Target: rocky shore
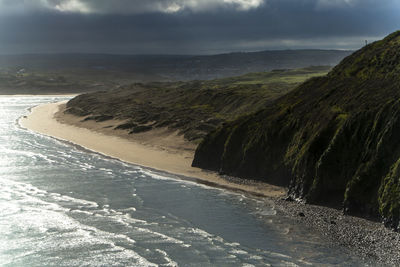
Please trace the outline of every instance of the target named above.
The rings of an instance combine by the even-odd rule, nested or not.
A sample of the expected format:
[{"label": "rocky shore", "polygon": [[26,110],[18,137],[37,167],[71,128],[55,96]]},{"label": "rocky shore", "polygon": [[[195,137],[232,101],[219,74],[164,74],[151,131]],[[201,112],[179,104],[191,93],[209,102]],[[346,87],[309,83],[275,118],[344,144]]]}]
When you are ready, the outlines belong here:
[{"label": "rocky shore", "polygon": [[400,234],[385,227],[382,223],[369,220],[344,214],[342,210],[307,204],[295,201],[290,201],[280,198],[278,199],[273,199],[277,212],[282,215],[290,217],[297,223],[312,231],[316,231],[333,244],[339,245],[347,249],[352,253],[364,259],[373,266],[400,266]]}]

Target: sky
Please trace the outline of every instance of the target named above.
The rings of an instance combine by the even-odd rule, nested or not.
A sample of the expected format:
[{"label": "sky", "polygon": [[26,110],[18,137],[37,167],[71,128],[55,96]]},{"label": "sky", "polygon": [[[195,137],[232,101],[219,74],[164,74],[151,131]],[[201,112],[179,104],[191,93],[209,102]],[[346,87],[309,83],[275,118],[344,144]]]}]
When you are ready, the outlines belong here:
[{"label": "sky", "polygon": [[370,42],[380,39],[392,32],[400,29],[400,0],[0,0],[0,54],[39,53],[100,53],[123,54],[208,54],[285,49],[357,49],[363,46],[366,39]]}]

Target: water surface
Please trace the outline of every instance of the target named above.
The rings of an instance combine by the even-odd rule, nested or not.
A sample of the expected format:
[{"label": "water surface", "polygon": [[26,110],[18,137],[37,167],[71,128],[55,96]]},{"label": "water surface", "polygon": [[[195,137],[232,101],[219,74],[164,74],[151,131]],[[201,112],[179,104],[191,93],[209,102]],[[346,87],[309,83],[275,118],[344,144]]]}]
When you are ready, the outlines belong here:
[{"label": "water surface", "polygon": [[264,199],[247,196],[182,180],[175,176],[120,162],[60,141],[20,128],[16,122],[19,117],[28,114],[28,108],[41,103],[65,100],[61,97],[0,97],[0,266],[311,266],[360,266],[364,264],[361,260],[351,255],[344,249],[327,243],[320,236],[292,223],[289,219],[277,215],[272,202]]}]

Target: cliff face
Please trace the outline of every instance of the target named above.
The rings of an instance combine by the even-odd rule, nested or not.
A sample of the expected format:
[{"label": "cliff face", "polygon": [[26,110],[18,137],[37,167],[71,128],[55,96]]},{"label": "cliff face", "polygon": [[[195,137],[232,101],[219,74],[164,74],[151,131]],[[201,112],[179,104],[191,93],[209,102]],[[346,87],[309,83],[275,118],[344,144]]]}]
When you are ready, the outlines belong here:
[{"label": "cliff face", "polygon": [[369,45],[346,58],[326,76],[310,79],[293,91],[277,100],[270,106],[256,113],[225,124],[206,136],[196,151],[193,166],[219,171],[229,175],[258,180],[289,187],[289,193],[292,197],[304,199],[308,202],[339,207],[343,206],[347,212],[364,216],[381,216],[388,225],[398,228],[400,216],[400,32],[396,32],[382,40]]}]

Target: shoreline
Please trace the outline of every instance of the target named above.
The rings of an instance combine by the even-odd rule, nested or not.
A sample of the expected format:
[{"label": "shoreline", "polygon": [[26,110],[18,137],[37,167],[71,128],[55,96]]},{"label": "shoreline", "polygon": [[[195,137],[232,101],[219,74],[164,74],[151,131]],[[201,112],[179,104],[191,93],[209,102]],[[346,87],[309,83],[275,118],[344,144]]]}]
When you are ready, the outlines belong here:
[{"label": "shoreline", "polygon": [[44,104],[31,108],[30,113],[17,121],[23,128],[80,146],[84,148],[121,161],[176,175],[180,178],[212,186],[231,190],[244,192],[258,196],[276,198],[283,197],[286,193],[286,188],[275,186],[260,182],[238,183],[225,178],[213,172],[191,167],[195,149],[195,145],[184,140],[174,132],[164,129],[157,129],[149,132],[137,134],[130,134],[124,130],[114,130],[115,126],[123,122],[110,120],[102,122],[84,121],[84,117],[79,117],[63,113],[66,101],[61,102]]},{"label": "shoreline", "polygon": [[[186,142],[175,133],[161,129],[154,132],[130,135],[126,131],[116,130],[107,126],[123,123],[123,121],[108,121],[102,122],[82,121],[84,117],[79,117],[63,114],[64,102],[39,105],[30,109],[30,114],[19,119],[19,123],[23,128],[62,140],[108,157],[146,167],[154,171],[159,171],[174,174],[177,178],[199,183],[214,187],[245,193],[259,197],[266,197],[273,201],[276,211],[282,216],[288,217],[309,231],[317,231],[321,237],[332,243],[340,246],[363,259],[371,262],[371,266],[400,266],[400,235],[386,227],[381,223],[370,221],[365,219],[343,214],[341,210],[320,206],[305,204],[300,202],[283,200],[286,192],[283,188],[272,186],[262,183],[247,182],[239,184],[229,181],[215,173],[196,168],[190,167],[195,145]],[[136,158],[125,155],[115,154],[115,149],[106,148],[109,146],[122,148],[130,152],[134,149],[143,152],[139,157],[144,156],[145,160],[141,161]],[[95,145],[83,142],[86,137],[90,139]],[[170,166],[162,165],[167,156]],[[170,146],[171,141],[178,142],[179,146]]]}]

